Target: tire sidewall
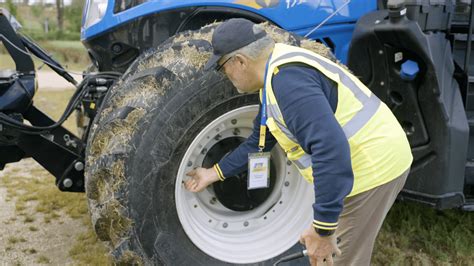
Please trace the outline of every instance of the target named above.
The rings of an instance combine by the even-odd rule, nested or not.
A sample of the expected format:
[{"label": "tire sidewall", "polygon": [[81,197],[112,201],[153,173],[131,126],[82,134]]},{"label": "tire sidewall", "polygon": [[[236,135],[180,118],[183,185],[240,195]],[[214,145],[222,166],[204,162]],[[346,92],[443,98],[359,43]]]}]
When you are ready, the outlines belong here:
[{"label": "tire sidewall", "polygon": [[[134,224],[131,237],[131,243],[142,250],[153,263],[169,265],[188,265],[192,264],[211,265],[222,265],[227,263],[215,259],[204,253],[192,243],[181,226],[176,209],[175,190],[177,174],[181,162],[187,149],[195,137],[211,122],[226,113],[240,107],[258,104],[258,94],[238,94],[232,84],[220,74],[214,73],[198,73],[197,76],[208,75],[208,79],[190,85],[179,84],[173,89],[174,95],[147,115],[144,120],[151,121],[147,130],[140,134],[136,134],[131,142],[138,148],[126,164],[130,166],[125,174],[129,177],[128,184],[128,207],[131,220],[139,222]],[[301,246],[297,244],[287,252],[301,250]],[[268,264],[264,262],[258,264]]]}]

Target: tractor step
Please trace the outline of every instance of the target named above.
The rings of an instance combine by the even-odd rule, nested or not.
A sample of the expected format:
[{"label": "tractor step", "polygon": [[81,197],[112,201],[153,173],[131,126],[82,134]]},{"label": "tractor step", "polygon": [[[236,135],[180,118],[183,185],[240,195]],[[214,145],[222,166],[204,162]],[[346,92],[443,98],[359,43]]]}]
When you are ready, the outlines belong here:
[{"label": "tractor step", "polygon": [[474,199],[472,200],[467,200],[465,204],[461,207],[462,210],[468,212],[474,212]]},{"label": "tractor step", "polygon": [[[468,84],[466,94],[466,105],[465,103],[466,111],[469,112],[473,112],[474,110],[474,76],[469,76],[468,80]],[[469,120],[469,116],[468,114],[468,118]]]}]

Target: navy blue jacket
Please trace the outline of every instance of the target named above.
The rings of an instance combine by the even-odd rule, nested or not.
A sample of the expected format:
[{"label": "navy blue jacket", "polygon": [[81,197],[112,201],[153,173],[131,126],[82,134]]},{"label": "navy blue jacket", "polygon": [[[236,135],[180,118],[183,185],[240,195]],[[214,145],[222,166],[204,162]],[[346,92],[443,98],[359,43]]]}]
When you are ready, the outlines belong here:
[{"label": "navy blue jacket", "polygon": [[[311,155],[315,190],[314,219],[318,221],[332,223],[336,223],[343,207],[343,199],[352,191],[353,179],[353,173],[351,163],[349,144],[341,127],[334,116],[337,106],[337,84],[312,67],[301,64],[282,65],[277,75],[273,76],[272,83],[273,90],[284,119],[289,129],[305,152]],[[260,121],[260,111],[254,122],[253,134],[235,150],[218,163],[225,177],[230,177],[247,169],[248,153],[258,152],[258,145]],[[275,138],[267,131],[265,152],[271,150],[276,143]]]}]

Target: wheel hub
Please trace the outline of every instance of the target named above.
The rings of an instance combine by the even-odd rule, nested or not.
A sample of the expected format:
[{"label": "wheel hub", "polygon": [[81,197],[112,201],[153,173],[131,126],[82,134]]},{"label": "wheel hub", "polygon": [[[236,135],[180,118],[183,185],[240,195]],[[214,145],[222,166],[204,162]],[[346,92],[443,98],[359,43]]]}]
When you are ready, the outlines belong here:
[{"label": "wheel hub", "polygon": [[302,231],[311,225],[312,211],[311,205],[314,200],[312,186],[304,181],[294,167],[287,161],[283,151],[279,147],[275,147],[271,152],[270,188],[247,191],[247,174],[243,173],[233,177],[227,177],[224,182],[218,182],[199,193],[192,193],[184,189],[182,182],[187,179],[186,173],[196,167],[210,167],[224,156],[233,150],[251,134],[253,126],[253,122],[259,107],[255,105],[238,108],[222,115],[207,125],[195,138],[189,146],[180,164],[176,181],[175,194],[177,213],[184,230],[193,243],[204,252],[217,259],[231,263],[257,263],[277,256],[293,246],[297,242]]},{"label": "wheel hub", "polygon": [[[266,188],[251,190],[247,190],[248,175],[247,170],[234,176],[229,176],[222,182],[217,182],[212,185],[216,196],[213,200],[217,200],[223,205],[228,208],[235,211],[249,211],[259,206],[268,199],[275,185],[276,179],[276,171],[272,161],[270,164],[270,186]],[[238,147],[241,143],[245,141],[245,138],[236,136],[223,139],[219,139],[217,143],[209,149],[203,162],[202,167],[209,168],[221,160],[224,156],[228,154]]]}]

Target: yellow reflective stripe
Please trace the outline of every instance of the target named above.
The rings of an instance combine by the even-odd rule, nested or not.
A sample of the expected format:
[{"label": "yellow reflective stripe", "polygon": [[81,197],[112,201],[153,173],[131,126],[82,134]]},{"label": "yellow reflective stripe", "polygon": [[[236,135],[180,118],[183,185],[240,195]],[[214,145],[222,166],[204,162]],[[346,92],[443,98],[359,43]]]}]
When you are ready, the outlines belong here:
[{"label": "yellow reflective stripe", "polygon": [[314,224],[318,224],[324,226],[337,226],[338,224],[338,222],[332,223],[323,222],[316,220],[313,221]]},{"label": "yellow reflective stripe", "polygon": [[320,65],[324,69],[330,72],[335,76],[339,77],[339,81],[350,90],[351,90],[357,99],[362,103],[370,97],[362,91],[359,86],[349,75],[345,70],[331,62],[309,53],[305,52],[302,50],[300,51],[287,53],[277,58],[272,61],[272,65],[277,65],[282,64],[276,62],[282,61],[289,60],[295,57],[299,57],[300,56],[307,59],[314,61]]},{"label": "yellow reflective stripe", "polygon": [[223,174],[221,169],[220,168],[218,164],[216,164],[215,163],[214,168],[218,175],[218,178],[222,181],[224,181],[225,178]]},{"label": "yellow reflective stripe", "polygon": [[[332,73],[331,77],[336,75],[339,79],[334,79],[334,81],[341,83],[354,94],[355,97],[362,103],[363,107],[342,127],[347,139],[348,139],[355,135],[376,113],[381,103],[379,99],[373,94],[369,96],[365,94],[359,86],[349,75],[344,69],[325,59],[303,51],[298,51],[296,52],[291,52],[283,55],[273,60],[271,64],[276,66],[280,64],[286,63],[286,61],[302,61],[301,59],[297,59],[294,57],[301,57],[305,59],[314,61],[324,69]],[[273,118],[277,121],[283,118]],[[277,113],[277,110],[272,112]],[[291,137],[295,140],[294,136]],[[279,109],[277,106],[275,109]]]},{"label": "yellow reflective stripe", "polygon": [[[278,57],[271,62],[272,65],[279,65],[297,61],[303,63],[307,63],[310,65],[314,65],[315,63],[321,67],[317,69],[335,81],[343,84],[360,97],[356,97],[359,99],[367,98],[369,96],[366,94],[371,94],[370,89],[365,92],[361,89],[361,84],[364,88],[366,86],[362,84],[354,77],[346,70],[330,60],[319,55],[303,49],[298,47],[291,47],[294,52],[286,53],[279,57]],[[280,49],[284,49],[287,47],[283,47]],[[310,59],[312,61],[305,62]],[[277,62],[282,61],[284,62]]]},{"label": "yellow reflective stripe", "polygon": [[[272,75],[267,74],[270,73],[272,73],[270,68],[269,70],[268,68],[266,75],[266,80],[267,80],[265,89],[267,101],[267,109],[268,111],[268,106],[277,104],[276,98],[271,90],[270,92],[269,89],[270,87],[271,89],[271,81]],[[275,114],[282,118],[281,113],[279,110],[277,110],[279,111]]]},{"label": "yellow reflective stripe", "polygon": [[273,70],[273,75],[277,75],[279,72],[278,66],[277,68],[276,66]]},{"label": "yellow reflective stripe", "polygon": [[313,223],[313,227],[326,230],[333,230],[337,229],[337,226],[332,227],[322,226],[314,224]]},{"label": "yellow reflective stripe", "polygon": [[261,125],[260,128],[259,143],[259,147],[262,151],[263,150],[265,146],[266,130],[266,125]]}]

